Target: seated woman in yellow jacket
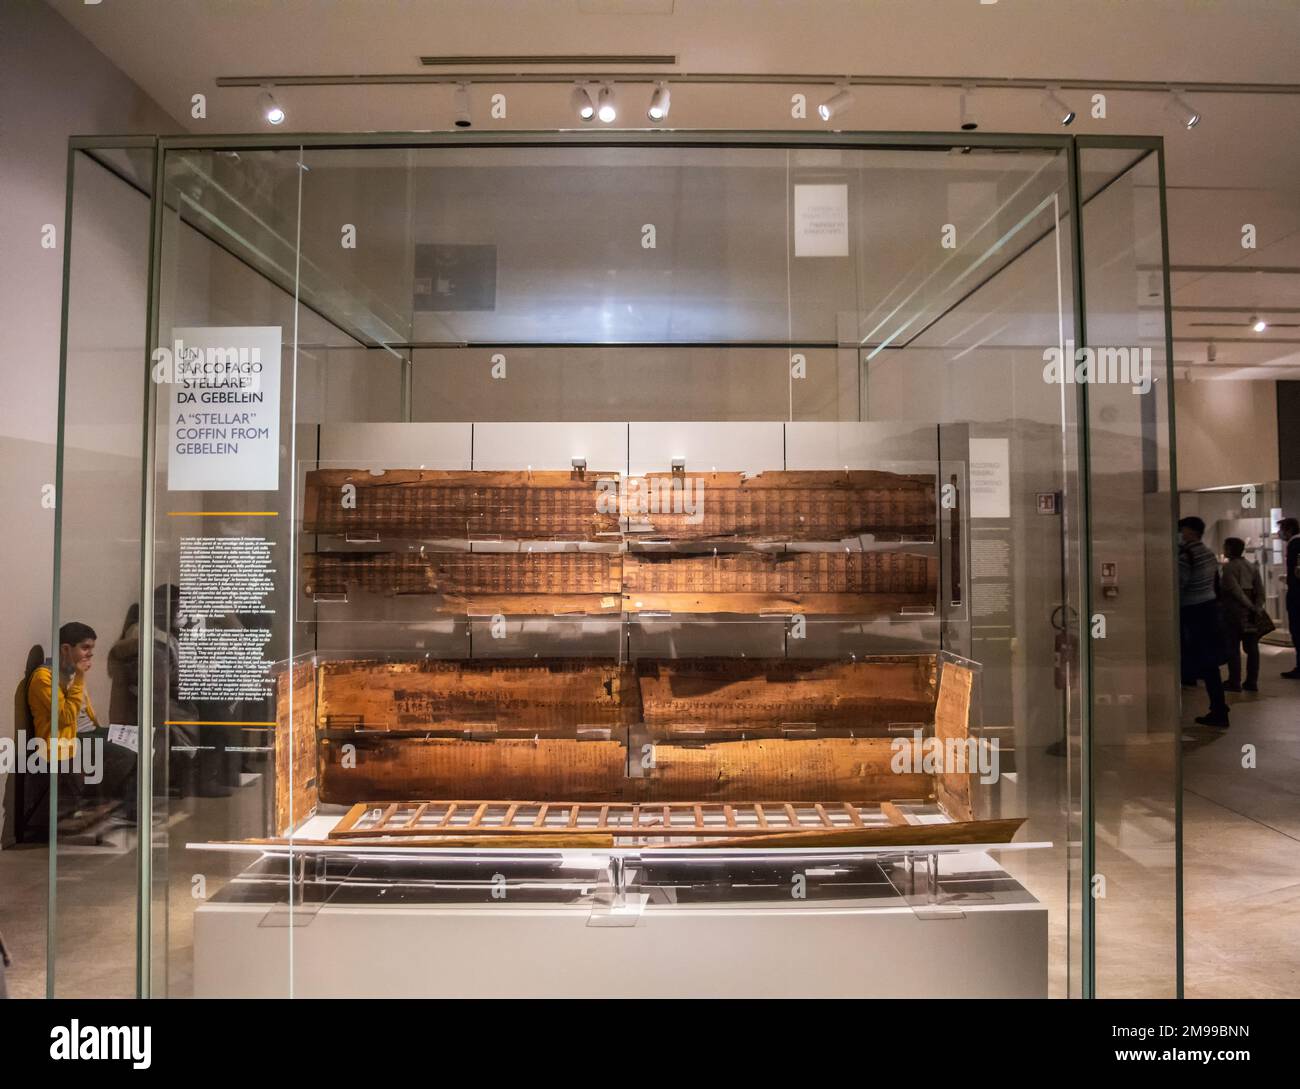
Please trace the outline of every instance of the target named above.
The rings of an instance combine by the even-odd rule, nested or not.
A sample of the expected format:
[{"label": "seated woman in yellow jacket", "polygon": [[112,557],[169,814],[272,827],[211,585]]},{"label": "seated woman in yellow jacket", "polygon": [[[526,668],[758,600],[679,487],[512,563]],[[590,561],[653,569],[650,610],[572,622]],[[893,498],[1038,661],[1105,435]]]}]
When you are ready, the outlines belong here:
[{"label": "seated woman in yellow jacket", "polygon": [[[85,674],[91,669],[97,635],[92,628],[81,622],[69,622],[59,629],[59,656],[58,749],[56,759],[69,759],[73,754],[73,742],[79,731],[99,726],[85,683]],[[52,690],[52,659],[33,671],[28,683],[27,699],[37,736],[48,741],[51,734]]]}]

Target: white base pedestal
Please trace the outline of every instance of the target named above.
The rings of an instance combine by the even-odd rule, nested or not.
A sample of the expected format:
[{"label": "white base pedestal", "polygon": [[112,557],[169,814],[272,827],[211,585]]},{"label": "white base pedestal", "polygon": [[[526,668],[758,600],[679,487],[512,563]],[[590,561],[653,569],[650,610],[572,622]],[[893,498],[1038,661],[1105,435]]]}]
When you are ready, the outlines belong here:
[{"label": "white base pedestal", "polygon": [[326,907],[287,928],[283,909],[269,914],[265,906],[212,903],[197,909],[195,927],[195,997],[762,997],[1045,997],[1047,992],[1047,909],[1039,904],[965,908],[962,915],[922,920],[906,907],[867,909],[849,904],[667,906],[647,908],[633,926],[594,926],[589,908],[524,905]]}]

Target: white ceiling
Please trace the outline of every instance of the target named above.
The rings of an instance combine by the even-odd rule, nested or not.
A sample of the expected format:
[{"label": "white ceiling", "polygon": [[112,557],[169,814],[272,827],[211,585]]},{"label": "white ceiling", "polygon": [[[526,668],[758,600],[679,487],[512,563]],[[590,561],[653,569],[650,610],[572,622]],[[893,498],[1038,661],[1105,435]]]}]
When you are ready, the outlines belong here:
[{"label": "white ceiling", "polygon": [[[216,88],[217,76],[418,73],[420,55],[658,53],[677,55],[673,72],[912,75],[1180,82],[1290,82],[1300,76],[1300,0],[702,0],[101,0],[46,0],[187,128],[199,134],[266,130],[255,113],[256,88]],[[1171,259],[1174,266],[1300,267],[1300,96],[1189,94],[1204,118],[1190,133],[1162,109],[1162,95],[1109,92],[1105,121],[1088,116],[1086,91],[1062,92],[1080,114],[1072,132],[1162,134],[1166,137]],[[1300,272],[1173,272],[1176,361],[1195,367],[1197,377],[1297,377],[1300,373]],[[284,88],[277,91],[293,131],[422,131],[451,129],[451,88],[428,86]],[[826,128],[821,121],[789,118],[790,86],[685,84],[673,89],[672,128]],[[957,128],[956,88],[856,88],[856,103],[831,123],[837,128],[871,130],[951,130]],[[564,85],[507,84],[474,87],[475,126],[513,130],[573,126]],[[1048,131],[1036,91],[981,90],[971,101],[984,131]],[[626,85],[619,124],[643,127],[646,85]],[[1298,327],[1255,334],[1245,326],[1249,312],[1211,312],[1210,307],[1244,308]],[[507,93],[507,119],[486,117],[487,94]],[[190,119],[190,99],[197,92],[207,96],[207,119]],[[1258,249],[1241,249],[1241,229],[1248,222],[1258,229]],[[1206,340],[1216,339],[1217,366],[1207,364]],[[808,86],[811,101],[826,96],[825,88]]]}]

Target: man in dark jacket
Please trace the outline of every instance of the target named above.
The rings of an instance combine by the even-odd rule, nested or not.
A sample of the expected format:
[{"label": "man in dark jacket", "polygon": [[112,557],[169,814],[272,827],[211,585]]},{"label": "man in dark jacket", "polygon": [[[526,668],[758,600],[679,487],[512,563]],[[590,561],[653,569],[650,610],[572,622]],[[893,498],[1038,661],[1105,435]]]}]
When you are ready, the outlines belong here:
[{"label": "man in dark jacket", "polygon": [[1296,651],[1296,664],[1292,669],[1282,673],[1282,677],[1300,681],[1300,521],[1293,517],[1286,517],[1279,522],[1278,533],[1286,543],[1284,564],[1285,568],[1286,590],[1285,602],[1291,639]]},{"label": "man in dark jacket", "polygon": [[1181,539],[1179,553],[1180,620],[1184,677],[1204,681],[1210,700],[1209,714],[1197,717],[1195,723],[1228,729],[1229,717],[1220,668],[1226,659],[1226,644],[1217,598],[1218,559],[1202,541],[1205,525],[1200,517],[1188,516],[1178,522]]}]

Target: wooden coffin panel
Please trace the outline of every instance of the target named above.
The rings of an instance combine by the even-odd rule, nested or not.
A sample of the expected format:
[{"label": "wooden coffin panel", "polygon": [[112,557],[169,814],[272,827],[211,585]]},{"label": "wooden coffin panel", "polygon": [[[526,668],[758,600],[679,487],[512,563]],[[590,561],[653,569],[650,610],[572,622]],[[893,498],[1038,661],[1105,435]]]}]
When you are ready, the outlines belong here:
[{"label": "wooden coffin panel", "polygon": [[[688,473],[679,478],[661,472],[627,479],[625,509],[628,534],[681,541],[727,539],[790,541],[833,541],[870,533],[880,540],[897,540],[901,537],[933,539],[936,531],[935,477],[855,470],[851,471],[770,471],[749,478],[740,473]],[[697,507],[693,511],[672,496],[674,486]]]},{"label": "wooden coffin panel", "polygon": [[818,614],[891,615],[906,607],[935,607],[937,591],[938,558],[904,553],[851,551],[770,553],[749,551],[711,555],[671,553],[628,553],[623,562],[624,602],[628,613],[655,611],[753,614],[762,611],[786,611]]},{"label": "wooden coffin panel", "polygon": [[[616,503],[607,486],[614,474],[585,474],[580,478],[566,472],[456,472],[425,470],[392,470],[376,475],[367,470],[313,470],[306,474],[302,533],[411,538],[481,538],[579,540],[617,539],[620,529]],[[608,482],[603,490],[598,481],[602,476]],[[355,490],[355,496],[344,490],[350,484]]]},{"label": "wooden coffin panel", "polygon": [[933,797],[932,776],[893,771],[893,742],[887,738],[731,741],[697,747],[663,744],[654,746],[654,765],[645,778],[627,777],[627,748],[616,741],[577,741],[564,738],[500,739],[487,743],[441,738],[358,735],[346,740],[355,746],[355,767],[343,767],[340,739],[329,737],[322,741],[322,801],[351,805],[361,801],[399,801],[414,797],[524,797],[541,801],[739,801],[778,796],[794,802],[877,801],[899,798],[926,800]]},{"label": "wooden coffin panel", "polygon": [[855,662],[784,659],[701,659],[639,663],[637,678],[644,723],[652,738],[745,732],[780,736],[788,727],[815,728],[819,734],[887,735],[889,725],[931,722],[935,700],[935,659],[928,656],[869,659]]},{"label": "wooden coffin panel", "polygon": [[355,590],[385,595],[436,595],[433,613],[465,615],[549,615],[560,613],[612,614],[621,611],[621,554],[614,552],[354,552],[307,553],[303,558],[303,592],[308,595],[343,595]]},{"label": "wooden coffin panel", "polygon": [[[315,727],[317,711],[317,672],[311,661],[304,661],[279,673],[276,680],[277,725],[275,735],[275,829],[277,835],[285,835],[316,811],[318,804],[318,756]],[[293,695],[290,715],[290,687]]]},{"label": "wooden coffin panel", "polygon": [[580,727],[608,728],[620,735],[627,717],[639,711],[636,685],[626,666],[583,660],[481,659],[477,660],[428,660],[409,662],[342,661],[321,663],[320,725],[327,729],[355,729],[395,732],[469,731],[495,737],[547,735],[573,737]]},{"label": "wooden coffin panel", "polygon": [[[968,738],[970,734],[969,719],[974,674],[971,669],[950,661],[943,661],[934,718],[934,736],[940,742],[965,746],[969,750]],[[960,772],[950,768],[936,776],[936,792],[940,803],[955,820],[968,821],[973,819],[975,809],[972,788],[972,767],[968,761],[965,772]]]}]

